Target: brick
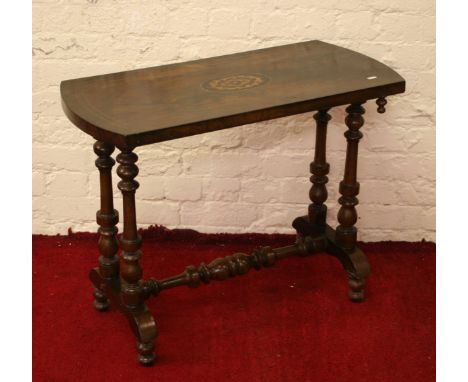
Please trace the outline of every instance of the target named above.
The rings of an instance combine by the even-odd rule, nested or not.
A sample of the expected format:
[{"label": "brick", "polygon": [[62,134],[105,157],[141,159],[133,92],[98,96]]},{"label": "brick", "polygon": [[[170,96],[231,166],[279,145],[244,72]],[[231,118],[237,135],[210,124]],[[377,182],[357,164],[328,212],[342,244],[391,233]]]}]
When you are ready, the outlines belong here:
[{"label": "brick", "polygon": [[210,149],[223,148],[235,148],[241,146],[242,142],[242,139],[240,127],[238,127],[214,132],[202,134],[201,137],[200,144],[208,146]]},{"label": "brick", "polygon": [[164,184],[165,178],[156,176],[147,176],[139,180],[140,186],[137,191],[136,196],[138,199],[149,200],[160,200],[164,199]]},{"label": "brick", "polygon": [[182,171],[182,158],[180,152],[172,150],[161,150],[152,148],[142,148],[138,151],[139,159],[138,166],[140,170],[139,176],[159,176],[166,175],[170,176],[179,175]]},{"label": "brick", "polygon": [[210,13],[209,27],[208,30],[209,35],[217,36],[219,38],[228,38],[245,37],[249,34],[250,24],[250,17],[242,8],[238,10],[216,9]]},{"label": "brick", "polygon": [[99,199],[86,197],[76,197],[68,196],[64,197],[49,196],[40,198],[40,202],[42,206],[42,210],[47,214],[47,220],[54,224],[63,222],[68,224],[68,227],[72,227],[74,224],[78,224],[84,220],[94,221],[96,213],[100,205]]},{"label": "brick", "polygon": [[123,70],[123,66],[122,63],[110,62],[90,62],[84,59],[63,62],[59,65],[53,61],[47,61],[33,58],[32,72],[33,78],[33,92],[43,90],[55,86],[59,86],[60,82],[64,80],[69,79],[116,72]]},{"label": "brick", "polygon": [[[360,183],[360,194],[357,196],[361,203],[369,204],[390,205],[397,205],[399,202],[399,195],[394,183],[382,180],[367,180]],[[407,192],[415,192],[410,188],[406,188]]]},{"label": "brick", "polygon": [[[286,150],[300,150],[302,153],[305,150],[310,153],[310,157],[313,158],[313,154],[315,138],[315,123],[312,112],[301,115],[282,119],[284,125],[278,126],[275,125],[271,127],[272,132],[281,131],[281,136],[277,133],[272,136],[270,140],[266,139],[258,140],[260,143],[265,141],[268,142],[269,146],[277,148],[281,151]],[[257,148],[262,148],[261,146]]]},{"label": "brick", "polygon": [[292,12],[294,16],[294,27],[295,31],[294,34],[300,37],[309,35],[314,37],[314,39],[329,40],[335,37],[336,31],[336,20],[338,12],[327,9],[326,10],[320,9],[311,9],[307,8],[297,9]]},{"label": "brick", "polygon": [[405,156],[401,154],[395,154],[382,153],[371,156],[366,155],[360,158],[359,168],[359,172],[375,179],[387,179],[390,175],[400,180],[409,181],[413,181],[418,178],[425,179],[434,179],[434,164],[435,159],[434,155],[420,155],[414,154]]},{"label": "brick", "polygon": [[259,37],[263,38],[282,37],[290,35],[292,30],[294,27],[294,17],[290,13],[276,12],[265,13],[263,12],[259,12],[252,15],[252,22],[251,26],[252,34]]},{"label": "brick", "polygon": [[52,174],[49,178],[48,193],[51,197],[73,197],[86,196],[88,189],[88,174],[69,172],[61,171]]},{"label": "brick", "polygon": [[290,180],[283,182],[281,187],[280,198],[282,202],[303,204],[306,205],[310,203],[308,195],[311,185],[307,177],[302,178],[304,179],[296,179]]},{"label": "brick", "polygon": [[[415,70],[414,80],[419,81],[421,73],[420,72],[425,70],[429,70],[433,71],[435,67],[435,45],[433,44],[414,43],[412,42],[408,44],[402,44],[396,49],[392,51],[391,58],[387,63],[389,65],[406,77],[408,77],[408,70]],[[425,81],[418,85],[418,89],[425,85]],[[434,75],[431,76],[431,83],[434,83]]]},{"label": "brick", "polygon": [[178,203],[170,202],[166,201],[162,202],[158,201],[156,202],[142,201],[137,198],[136,208],[138,219],[138,226],[141,227],[149,225],[164,225],[170,228],[176,227],[180,224],[179,209],[180,208]]},{"label": "brick", "polygon": [[419,130],[413,129],[412,135],[417,136],[412,141],[410,146],[411,152],[418,153],[435,153],[436,148],[435,135],[435,129],[428,130],[428,129]]},{"label": "brick", "polygon": [[59,57],[62,59],[71,59],[76,58],[87,59],[91,59],[95,56],[92,51],[90,46],[89,41],[96,41],[89,37],[87,38],[82,36],[66,35],[61,35],[57,37],[52,34],[33,38],[32,45],[32,53],[33,57],[45,59],[53,59]]},{"label": "brick", "polygon": [[239,192],[241,187],[239,179],[233,178],[208,178],[203,180],[203,198],[208,201],[226,201],[230,202],[237,201],[239,197]]},{"label": "brick", "polygon": [[94,40],[88,45],[91,53],[97,60],[101,61],[110,60],[132,62],[147,62],[148,64],[131,65],[135,68],[153,66],[164,64],[170,62],[178,57],[181,41],[173,35],[164,35],[155,37],[119,35],[106,35],[103,42],[98,43]]},{"label": "brick", "polygon": [[184,61],[210,57],[241,52],[259,48],[259,44],[254,40],[248,40],[244,38],[239,38],[231,40],[226,45],[226,39],[219,38],[216,36],[211,36],[209,40],[203,36],[191,36],[181,41],[182,45],[180,51],[180,60]]},{"label": "brick", "polygon": [[394,0],[390,2],[386,0],[372,0],[368,5],[375,9],[379,11],[396,12],[394,11],[403,12],[416,12],[420,14],[429,13],[435,10],[435,2],[429,2],[425,0],[410,0],[412,1],[404,0]]},{"label": "brick", "polygon": [[225,153],[214,155],[211,170],[212,175],[216,177],[238,177],[236,176],[255,177],[261,175],[262,171],[262,161],[258,155],[235,152],[236,153]]},{"label": "brick", "polygon": [[44,174],[39,172],[33,172],[32,177],[32,195],[35,196],[39,196],[44,194],[45,192],[46,186],[46,182]]},{"label": "brick", "polygon": [[184,172],[191,175],[200,175],[205,176],[211,173],[212,168],[213,164],[213,158],[211,154],[207,153],[187,153],[182,156],[183,160],[183,164]]},{"label": "brick", "polygon": [[242,182],[241,196],[241,200],[246,202],[253,203],[265,203],[278,202],[281,196],[280,191],[280,181],[276,179],[272,180],[247,179]]},{"label": "brick", "polygon": [[270,176],[281,178],[288,177],[305,177],[309,176],[309,164],[311,160],[310,156],[308,157],[305,156],[291,155],[288,156],[283,154],[284,155],[272,155],[264,159],[264,171],[265,175]]},{"label": "brick", "polygon": [[[379,39],[385,41],[397,41],[422,42],[433,41],[435,34],[435,24],[432,16],[426,21],[424,16],[418,15],[411,15],[396,13],[383,13],[376,16],[376,22],[380,25],[381,31],[379,35]],[[433,28],[426,28],[423,30],[422,25],[426,25],[433,25]]]},{"label": "brick", "polygon": [[243,146],[251,149],[262,150],[270,148],[274,148],[287,136],[287,132],[285,124],[285,119],[278,120],[274,120],[250,125],[246,125],[242,127]]},{"label": "brick", "polygon": [[170,15],[168,17],[165,33],[174,34],[181,37],[201,35],[207,35],[208,25],[208,12],[203,8],[196,8],[191,6],[189,7],[182,7],[178,9]]},{"label": "brick", "polygon": [[429,230],[434,229],[435,223],[435,207],[405,206],[392,206],[372,206],[372,208],[362,208],[358,225],[363,229],[371,228],[388,229],[397,229],[401,230],[419,228]]},{"label": "brick", "polygon": [[391,128],[390,126],[374,127],[365,126],[363,129],[365,131],[361,146],[360,148],[364,148],[370,151],[406,151],[407,148],[411,141],[417,139],[413,134],[409,133],[407,129],[395,127]]},{"label": "brick", "polygon": [[295,233],[295,232],[291,225],[292,221],[297,217],[307,215],[307,210],[303,206],[299,206],[283,204],[275,204],[264,207],[261,219],[260,218],[251,225],[251,229],[256,232],[281,233]]},{"label": "brick", "polygon": [[219,202],[184,202],[181,208],[181,221],[182,225],[192,226],[197,225],[210,226],[214,226],[218,228],[218,232],[223,232],[223,227],[228,226],[233,227],[247,227],[257,219],[259,213],[259,209],[256,205],[236,203],[238,204]]},{"label": "brick", "polygon": [[89,150],[85,150],[75,147],[45,145],[35,144],[33,147],[33,161],[37,169],[45,169],[49,170],[64,169],[72,171],[88,171],[94,168],[94,154],[91,148]]},{"label": "brick", "polygon": [[435,182],[429,181],[423,179],[419,179],[411,182],[395,182],[398,197],[398,201],[396,203],[405,205],[420,206],[434,206],[436,201],[435,186]]},{"label": "brick", "polygon": [[59,89],[57,86],[56,88],[52,88],[33,93],[32,100],[32,109],[34,113],[40,113],[40,116],[48,115],[58,116],[63,117],[63,112],[60,103],[60,94]]},{"label": "brick", "polygon": [[72,123],[68,121],[64,115],[60,116],[47,115],[47,113],[41,113],[39,118],[33,121],[33,141],[47,145],[48,144],[71,145],[74,147],[80,145],[84,147],[88,147],[88,155],[92,155],[92,146],[95,141],[91,137],[75,127]]},{"label": "brick", "polygon": [[196,178],[176,177],[165,177],[164,181],[165,197],[169,200],[182,201],[186,200],[191,201],[195,201],[201,199],[201,194],[202,184],[201,180]]},{"label": "brick", "polygon": [[339,14],[336,19],[335,29],[337,29],[336,34],[338,38],[346,40],[347,39],[356,40],[366,35],[366,38],[371,40],[375,38],[380,34],[372,12],[368,11],[360,11],[358,12],[348,12]]}]

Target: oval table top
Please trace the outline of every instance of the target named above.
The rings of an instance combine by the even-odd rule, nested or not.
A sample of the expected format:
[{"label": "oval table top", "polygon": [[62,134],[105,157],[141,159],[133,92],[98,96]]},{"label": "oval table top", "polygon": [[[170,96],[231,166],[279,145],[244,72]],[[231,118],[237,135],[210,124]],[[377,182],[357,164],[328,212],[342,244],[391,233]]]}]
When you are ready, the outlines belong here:
[{"label": "oval table top", "polygon": [[96,139],[112,143],[122,149],[132,149],[139,146],[305,112],[358,102],[404,92],[406,83],[398,73],[382,63],[357,52],[324,42],[310,41],[192,61],[63,81],[60,85],[63,109],[70,120],[78,127]]}]

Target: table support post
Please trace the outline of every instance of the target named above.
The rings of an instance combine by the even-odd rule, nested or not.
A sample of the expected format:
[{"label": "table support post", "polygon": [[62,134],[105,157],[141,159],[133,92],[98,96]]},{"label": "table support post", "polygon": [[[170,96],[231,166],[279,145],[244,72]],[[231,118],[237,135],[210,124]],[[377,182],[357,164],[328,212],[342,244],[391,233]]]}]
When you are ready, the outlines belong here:
[{"label": "table support post", "polygon": [[[357,221],[357,214],[355,206],[359,203],[357,197],[360,185],[357,181],[358,144],[363,135],[359,130],[364,125],[364,119],[362,115],[366,112],[360,103],[356,103],[347,107],[346,111],[348,114],[345,120],[348,129],[344,134],[347,140],[346,162],[343,180],[340,182],[339,189],[341,195],[339,202],[341,206],[338,215],[338,220],[339,224],[336,230],[336,243],[344,252],[349,254],[351,258],[360,250],[356,247],[357,233],[357,228],[354,226]],[[366,260],[361,273],[348,270],[349,280],[349,296],[352,301],[362,301],[364,298],[364,289],[365,279],[369,272]]]},{"label": "table support post", "polygon": [[143,272],[139,262],[141,255],[140,249],[141,243],[141,237],[138,235],[136,221],[135,193],[140,184],[134,179],[138,174],[139,170],[136,164],[138,156],[130,150],[123,150],[117,157],[118,166],[117,173],[122,180],[118,184],[118,188],[121,190],[123,197],[124,228],[122,237],[120,241],[122,250],[122,257],[123,261],[121,275],[121,299],[123,304],[126,308],[130,323],[137,337],[138,360],[145,365],[149,365],[153,363],[155,359],[154,346],[154,340],[157,334],[155,322],[151,314],[143,303],[144,299],[142,285],[141,281]]},{"label": "table support post", "polygon": [[309,221],[313,230],[312,234],[322,234],[325,232],[326,224],[327,206],[323,203],[327,200],[328,194],[326,184],[328,181],[327,173],[328,175],[330,167],[326,160],[326,148],[327,126],[331,117],[326,110],[319,110],[314,116],[316,123],[316,136],[314,160],[310,165],[310,171],[312,175],[310,179],[312,186],[309,193],[310,200],[312,201],[308,208],[308,213]]},{"label": "table support post", "polygon": [[[112,168],[115,162],[111,155],[115,149],[114,145],[100,141],[96,141],[93,147],[94,151],[98,157],[95,162],[100,174],[100,209],[96,214],[96,220],[100,228],[98,229],[99,237],[98,245],[100,253],[99,262],[99,273],[103,279],[111,280],[119,277],[119,259],[116,255],[118,251],[117,230],[117,225],[119,218],[118,212],[114,209],[113,202],[112,179]],[[104,290],[106,288],[94,286],[94,305],[98,311],[104,311],[108,309],[109,305],[109,301]]]},{"label": "table support post", "polygon": [[362,116],[365,111],[361,104],[352,104],[346,109],[347,115],[345,121],[348,129],[344,134],[347,140],[346,162],[343,180],[340,182],[339,189],[341,196],[339,200],[341,207],[338,213],[338,220],[339,224],[336,230],[336,236],[338,244],[345,249],[349,251],[353,250],[355,246],[357,237],[357,228],[354,226],[357,221],[357,213],[355,207],[358,203],[357,197],[360,185],[357,181],[358,144],[363,135],[359,130],[364,125],[364,120]]}]

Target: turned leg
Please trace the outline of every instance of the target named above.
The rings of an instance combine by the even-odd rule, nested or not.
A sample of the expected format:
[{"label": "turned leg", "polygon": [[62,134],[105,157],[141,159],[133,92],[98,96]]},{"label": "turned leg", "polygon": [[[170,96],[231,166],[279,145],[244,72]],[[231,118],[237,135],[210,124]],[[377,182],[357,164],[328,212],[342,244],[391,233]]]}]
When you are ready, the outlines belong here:
[{"label": "turned leg", "polygon": [[137,337],[137,347],[139,355],[138,360],[145,365],[149,365],[153,363],[155,359],[154,346],[154,339],[156,336],[156,327],[153,319],[143,302],[144,300],[143,286],[141,281],[143,272],[139,262],[141,255],[140,249],[141,243],[141,238],[138,234],[136,222],[135,193],[140,184],[134,179],[138,174],[138,168],[136,164],[138,156],[131,151],[122,151],[117,157],[118,164],[117,173],[122,180],[118,183],[118,187],[121,191],[123,196],[123,213],[124,211],[123,234],[120,241],[122,252],[121,293],[122,302],[126,307],[128,311],[127,315]]},{"label": "turned leg", "polygon": [[312,227],[312,234],[321,234],[325,233],[326,223],[327,206],[323,203],[327,200],[328,194],[326,184],[328,181],[329,165],[326,161],[326,147],[327,125],[331,117],[326,110],[321,110],[313,116],[316,121],[316,139],[314,160],[310,165],[310,171],[312,175],[310,179],[312,186],[309,193],[310,200],[312,201],[308,208],[308,215],[309,221]]},{"label": "turned leg", "polygon": [[354,226],[357,221],[357,213],[355,207],[358,203],[359,184],[357,181],[357,171],[358,145],[359,141],[362,137],[362,133],[358,130],[363,126],[364,120],[362,116],[366,110],[359,104],[352,104],[346,110],[348,114],[345,121],[348,129],[344,134],[347,140],[347,144],[346,159],[344,177],[339,186],[340,196],[339,201],[341,207],[338,213],[338,220],[339,224],[336,230],[336,236],[338,244],[345,249],[349,251],[353,250],[355,246],[357,237],[357,228]]},{"label": "turned leg", "polygon": [[[100,252],[99,263],[99,272],[102,278],[108,280],[118,278],[119,272],[119,260],[116,255],[118,251],[117,230],[116,226],[119,220],[118,213],[114,208],[113,203],[112,178],[111,170],[115,163],[111,156],[115,148],[113,145],[100,141],[96,141],[93,147],[95,152],[98,157],[95,162],[100,174],[100,210],[97,211],[96,218],[97,222],[100,227],[98,231],[99,235],[98,247]],[[104,311],[108,309],[109,305],[109,301],[104,291],[104,287],[94,285],[94,305],[98,311]]]},{"label": "turned leg", "polygon": [[331,116],[327,113],[328,109],[317,111],[314,117],[316,124],[316,136],[314,160],[310,165],[310,171],[312,175],[310,179],[312,186],[309,192],[309,196],[312,203],[308,206],[308,215],[299,217],[294,220],[292,224],[300,237],[316,237],[325,233],[326,225],[327,206],[324,204],[328,196],[326,185],[328,181],[329,165],[326,161],[326,148],[327,126]]},{"label": "turned leg", "polygon": [[[352,104],[345,110],[348,114],[345,120],[348,129],[344,134],[347,140],[346,162],[345,165],[344,177],[339,186],[340,195],[339,202],[341,206],[338,215],[338,220],[339,224],[336,230],[336,244],[351,256],[357,252],[356,246],[357,232],[355,225],[357,221],[357,214],[355,206],[358,204],[359,183],[357,181],[357,172],[358,144],[363,135],[359,130],[363,126],[364,122],[363,115],[365,111],[361,104]],[[349,295],[350,299],[354,301],[362,301],[364,297],[364,285],[366,274],[360,274],[353,268],[348,269],[350,290]]]}]

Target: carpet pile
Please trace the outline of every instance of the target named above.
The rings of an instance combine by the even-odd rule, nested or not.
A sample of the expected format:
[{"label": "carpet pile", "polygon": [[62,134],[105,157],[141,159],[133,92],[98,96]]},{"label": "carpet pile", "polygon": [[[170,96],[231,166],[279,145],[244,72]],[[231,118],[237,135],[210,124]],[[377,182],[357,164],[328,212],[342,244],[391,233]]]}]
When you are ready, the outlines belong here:
[{"label": "carpet pile", "polygon": [[[115,310],[104,313],[95,312],[92,302],[92,289],[86,274],[97,262],[97,235],[88,233],[70,233],[63,236],[33,236],[33,375],[34,381],[183,381],[296,382],[303,381],[338,382],[435,381],[435,244],[426,242],[414,243],[395,242],[361,243],[371,265],[372,273],[366,288],[366,301],[358,304],[348,302],[346,275],[337,260],[325,254],[319,254],[305,258],[290,258],[280,261],[271,268],[194,289],[182,287],[167,291],[147,302],[155,317],[160,334],[156,341],[157,363],[151,368],[140,367],[136,360],[135,342],[125,318]],[[154,227],[143,232],[142,261],[145,277],[163,278],[183,271],[187,265],[195,265],[238,252],[250,253],[255,246],[267,245],[276,246],[289,245],[294,239],[293,235],[211,235],[182,230],[168,230],[162,227]]]}]

